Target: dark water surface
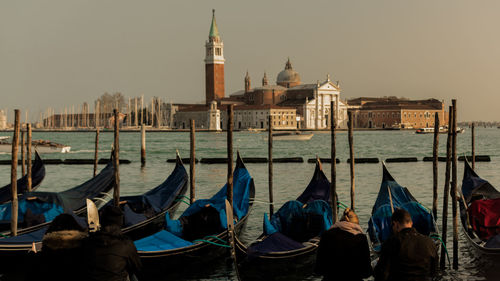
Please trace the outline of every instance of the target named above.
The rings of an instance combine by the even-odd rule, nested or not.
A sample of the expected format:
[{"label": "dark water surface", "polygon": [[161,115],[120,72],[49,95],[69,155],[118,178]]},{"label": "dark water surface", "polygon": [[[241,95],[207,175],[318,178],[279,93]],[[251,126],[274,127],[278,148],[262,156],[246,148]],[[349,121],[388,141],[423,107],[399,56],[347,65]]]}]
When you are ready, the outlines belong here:
[{"label": "dark water surface", "polygon": [[[425,206],[432,207],[432,162],[421,162],[423,156],[432,156],[433,135],[418,135],[408,131],[361,131],[354,133],[355,157],[377,157],[382,160],[395,157],[417,157],[420,162],[408,163],[391,163],[387,165],[394,178],[402,185],[408,187],[414,196]],[[120,166],[121,186],[122,195],[141,194],[161,183],[172,171],[174,164],[166,163],[166,159],[175,157],[175,150],[179,151],[182,157],[189,157],[189,133],[147,133],[147,163],[145,168],[140,168],[140,133],[122,133],[120,135],[120,158],[132,160],[132,164]],[[446,269],[437,280],[500,280],[500,262],[483,258],[475,254],[460,234],[459,270]],[[304,163],[274,163],[274,196],[277,209],[285,202],[296,198],[307,185],[314,171],[314,164]],[[381,181],[381,164],[356,164],[356,210],[360,218],[360,224],[365,230]],[[491,155],[492,162],[476,162],[476,172],[495,186],[500,187],[500,174],[498,168],[500,160],[500,130],[492,128],[476,128],[476,155]],[[268,211],[268,183],[267,164],[246,164],[256,184],[256,201],[245,230],[241,236],[243,242],[250,243],[261,233],[263,213]],[[38,191],[61,191],[77,185],[89,179],[94,171],[92,165],[46,165],[47,175]],[[273,153],[274,157],[303,157],[305,161],[309,158],[330,156],[330,136],[328,132],[317,132],[310,141],[275,141]],[[41,158],[93,158],[95,133],[41,133],[35,132],[32,139],[47,139],[72,146],[70,154],[44,154]],[[207,198],[214,194],[226,181],[227,165],[196,164],[196,198]],[[337,166],[337,189],[339,200],[350,205],[350,183],[349,166],[346,162],[349,154],[346,131],[337,134],[337,157],[342,161]],[[267,157],[267,142],[264,133],[234,132],[234,149],[239,151],[243,157]],[[196,133],[196,155],[198,159],[205,157],[224,157],[226,153],[226,133]],[[165,280],[234,280],[235,276],[231,266],[223,262],[216,265],[209,265],[204,269],[195,268],[188,274],[166,277]],[[101,133],[99,158],[109,157],[113,133]],[[470,129],[459,136],[457,148],[458,155],[470,154]],[[441,225],[442,191],[444,184],[444,163],[439,163],[439,209],[438,224]],[[0,186],[10,182],[10,166],[0,165]],[[440,135],[440,156],[445,156],[446,135]],[[459,188],[461,183],[463,164],[459,161],[458,172]],[[448,241],[452,241],[451,230],[452,222],[450,217],[448,224]],[[323,164],[324,173],[330,178],[330,164]],[[10,155],[0,153],[0,159],[9,159]],[[305,280],[321,280],[312,275]],[[186,207],[182,205],[177,214],[181,213]]]}]

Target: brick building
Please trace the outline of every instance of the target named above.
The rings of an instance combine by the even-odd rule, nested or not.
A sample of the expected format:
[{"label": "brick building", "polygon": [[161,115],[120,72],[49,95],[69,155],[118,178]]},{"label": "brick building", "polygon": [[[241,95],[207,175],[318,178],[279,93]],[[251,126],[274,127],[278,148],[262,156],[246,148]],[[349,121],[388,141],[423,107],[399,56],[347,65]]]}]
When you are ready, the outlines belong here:
[{"label": "brick building", "polygon": [[435,99],[419,100],[412,100],[393,97],[375,98],[367,98],[364,97],[355,99],[348,100],[349,110],[354,112],[354,123],[356,128],[415,128],[434,127],[435,114],[438,114],[441,126],[447,126],[448,122],[446,113],[444,109],[444,102]]}]

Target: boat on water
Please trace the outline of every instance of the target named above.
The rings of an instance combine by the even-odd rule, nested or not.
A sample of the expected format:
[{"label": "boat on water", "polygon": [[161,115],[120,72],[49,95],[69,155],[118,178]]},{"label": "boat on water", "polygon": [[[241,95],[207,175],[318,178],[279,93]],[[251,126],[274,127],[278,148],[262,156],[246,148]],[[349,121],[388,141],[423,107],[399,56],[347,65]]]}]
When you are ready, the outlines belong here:
[{"label": "boat on water", "polygon": [[368,232],[372,247],[377,252],[379,252],[383,243],[389,238],[392,233],[391,222],[392,212],[397,208],[402,208],[409,212],[412,218],[414,228],[420,233],[431,237],[437,234],[438,230],[436,223],[430,210],[429,210],[416,200],[407,188],[398,184],[389,172],[384,163],[382,163],[383,171],[382,181],[377,198],[372,210],[372,214],[370,218]]},{"label": "boat on water", "polygon": [[[39,155],[37,151],[35,151],[35,160],[32,165],[32,188],[31,186],[32,191],[36,189],[41,183],[45,176],[45,167],[42,160]],[[10,183],[0,188],[0,204],[2,204],[12,200],[11,185]],[[28,175],[26,175],[21,178],[17,180],[17,190],[18,196],[28,191]]]},{"label": "boat on water", "polygon": [[[432,127],[428,127],[424,128],[420,128],[415,131],[416,134],[433,134],[434,132],[434,128]],[[440,127],[439,129],[439,133],[443,134],[448,133],[448,128],[446,127]],[[460,127],[457,127],[457,133],[464,133],[465,131],[465,129]]]},{"label": "boat on water", "polygon": [[273,133],[273,140],[288,140],[295,141],[299,140],[301,141],[305,140],[309,140],[313,137],[314,133],[303,133],[299,131],[296,131],[292,132],[277,132]]},{"label": "boat on water", "polygon": [[500,257],[500,192],[487,181],[479,177],[472,169],[467,161],[464,161],[464,172],[462,184],[462,195],[459,201],[461,223],[463,231],[467,240],[473,247],[478,252],[483,255],[489,256]]},{"label": "boat on water", "polygon": [[[62,213],[67,212],[78,214],[84,213],[86,209],[86,198],[98,200],[99,205],[108,201],[103,198],[109,199],[114,185],[114,170],[112,160],[101,171],[98,175],[77,186],[62,192],[42,192],[38,191],[32,192],[27,192],[21,195],[18,200],[19,211],[18,212],[18,235],[35,231],[49,225],[52,220],[58,215]],[[0,234],[5,236],[10,234],[10,226],[12,202],[8,202],[0,205]]]},{"label": "boat on water", "polygon": [[313,177],[303,192],[296,200],[288,201],[275,213],[268,219],[267,214],[264,215],[264,231],[257,239],[257,241],[247,246],[235,237],[235,247],[238,264],[238,271],[245,280],[261,280],[264,276],[267,281],[276,279],[285,280],[289,277],[306,276],[312,274],[316,260],[317,251],[321,234],[332,226],[332,210],[330,206],[330,183],[323,172],[318,158]]},{"label": "boat on water", "polygon": [[[120,197],[120,207],[123,211],[124,215],[124,224],[122,228],[122,232],[132,239],[139,239],[148,235],[155,233],[163,228],[165,224],[165,214],[174,212],[182,201],[180,197],[187,191],[188,174],[179,156],[177,154],[177,160],[175,168],[165,181],[153,189],[141,195],[129,196],[124,196]],[[29,257],[28,254],[34,246],[39,252],[41,250],[43,237],[48,227],[47,226],[36,231],[9,238],[0,239],[0,257],[18,261],[21,264],[26,264],[20,260],[28,261]],[[114,204],[110,200],[107,204]],[[77,217],[83,220],[83,218]]]},{"label": "boat on water", "polygon": [[0,136],[0,140],[5,140],[10,138],[10,136]]},{"label": "boat on water", "polygon": [[[167,220],[165,228],[154,234],[134,242],[141,260],[143,267],[140,278],[164,276],[181,272],[187,272],[198,266],[209,268],[210,263],[228,255],[226,242],[228,238],[227,223],[225,208],[225,203],[227,196],[227,185],[224,185],[216,194],[209,199],[198,199],[187,208],[177,220],[170,220],[168,215],[165,216]],[[238,153],[236,166],[233,173],[233,210],[235,222],[234,227],[235,233],[238,234],[247,221],[253,202],[255,194],[254,182]]]},{"label": "boat on water", "polygon": [[[32,149],[36,149],[39,153],[69,153],[71,149],[71,146],[69,146],[54,142],[46,140],[33,140],[32,143]],[[7,141],[4,139],[0,141],[0,152],[9,153],[11,153],[12,149],[12,143]]]}]

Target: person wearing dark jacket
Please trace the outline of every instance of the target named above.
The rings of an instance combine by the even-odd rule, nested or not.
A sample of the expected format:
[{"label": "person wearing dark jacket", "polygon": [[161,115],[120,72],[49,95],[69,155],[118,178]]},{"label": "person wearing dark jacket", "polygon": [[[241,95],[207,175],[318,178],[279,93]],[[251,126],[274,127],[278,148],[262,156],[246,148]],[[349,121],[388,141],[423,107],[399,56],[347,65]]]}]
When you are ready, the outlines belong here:
[{"label": "person wearing dark jacket", "polygon": [[361,280],[372,275],[372,270],[370,256],[370,250],[366,236],[359,225],[359,221],[357,216],[353,211],[348,208],[345,211],[341,220],[333,225],[331,229],[322,234],[319,244],[316,263],[316,273],[323,275],[323,280]]},{"label": "person wearing dark jacket", "polygon": [[396,209],[391,217],[393,234],[382,246],[379,260],[375,268],[375,281],[396,280],[406,280],[410,281],[431,280],[437,271],[438,259],[437,248],[430,238],[419,233],[411,226],[413,225],[411,216],[405,209]]},{"label": "person wearing dark jacket", "polygon": [[83,254],[82,241],[87,237],[87,232],[85,228],[80,225],[72,215],[68,214],[60,214],[51,223],[42,240],[42,245],[41,252],[36,254],[36,258],[35,267],[38,269],[30,271],[28,275],[28,280],[73,280],[78,278],[81,273],[82,255]]},{"label": "person wearing dark jacket", "polygon": [[84,242],[85,272],[83,280],[97,280],[116,281],[129,280],[129,276],[135,274],[140,270],[141,264],[135,246],[131,240],[122,234],[121,229],[124,218],[123,213],[119,207],[106,206],[101,214],[101,229],[95,233],[90,235]]}]

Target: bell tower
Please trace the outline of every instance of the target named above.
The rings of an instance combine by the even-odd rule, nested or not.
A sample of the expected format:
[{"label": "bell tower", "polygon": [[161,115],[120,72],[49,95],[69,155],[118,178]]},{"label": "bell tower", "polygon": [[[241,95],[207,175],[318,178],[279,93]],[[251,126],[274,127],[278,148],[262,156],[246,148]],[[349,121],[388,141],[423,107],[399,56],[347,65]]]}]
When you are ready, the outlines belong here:
[{"label": "bell tower", "polygon": [[208,41],[206,41],[205,47],[206,51],[205,62],[206,86],[206,104],[209,105],[213,101],[218,101],[225,97],[224,67],[223,43],[219,35],[215,17],[215,10],[212,10],[213,14]]}]

